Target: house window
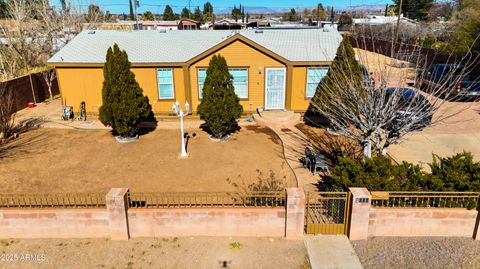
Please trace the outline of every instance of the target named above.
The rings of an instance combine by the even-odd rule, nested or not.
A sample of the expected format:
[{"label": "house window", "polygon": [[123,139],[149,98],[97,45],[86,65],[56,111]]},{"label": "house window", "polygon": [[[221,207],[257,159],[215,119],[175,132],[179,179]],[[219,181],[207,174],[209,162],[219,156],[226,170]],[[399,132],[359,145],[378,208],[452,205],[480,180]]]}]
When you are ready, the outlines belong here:
[{"label": "house window", "polygon": [[161,68],[157,69],[157,79],[158,85],[159,99],[174,99],[174,91],[173,76],[173,72],[172,68]]},{"label": "house window", "polygon": [[327,67],[316,67],[314,68],[308,68],[307,71],[307,76],[306,97],[310,98],[314,96],[317,88],[322,79],[327,75],[328,69]]},{"label": "house window", "polygon": [[200,68],[197,70],[198,84],[199,97],[202,98],[202,92],[206,77],[207,69],[205,68]]},{"label": "house window", "polygon": [[[236,93],[238,97],[244,99],[248,98],[248,68],[230,68],[229,71],[233,78],[233,85]],[[197,70],[199,97],[202,98],[202,92],[206,77],[207,69],[205,68],[199,68]]]},{"label": "house window", "polygon": [[239,98],[246,99],[248,98],[248,68],[230,68],[229,71],[230,73],[233,77],[233,83],[235,91],[235,92]]}]

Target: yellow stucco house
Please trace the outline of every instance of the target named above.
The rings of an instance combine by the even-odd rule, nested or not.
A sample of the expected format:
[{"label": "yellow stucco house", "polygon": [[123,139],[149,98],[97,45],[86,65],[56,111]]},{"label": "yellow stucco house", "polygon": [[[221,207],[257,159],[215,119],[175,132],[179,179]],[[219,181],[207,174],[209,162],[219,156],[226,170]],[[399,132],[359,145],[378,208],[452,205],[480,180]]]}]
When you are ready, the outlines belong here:
[{"label": "yellow stucco house", "polygon": [[102,103],[103,65],[105,61],[107,49],[115,43],[128,54],[136,79],[151,103],[153,111],[157,114],[170,114],[173,101],[178,100],[181,104],[188,100],[194,112],[201,101],[201,93],[209,61],[213,55],[220,54],[225,57],[234,81],[235,91],[239,97],[245,112],[255,111],[259,107],[269,110],[282,109],[303,112],[308,108],[309,100],[313,95],[319,82],[326,73],[342,37],[336,30],[324,31],[320,29],[290,29],[282,30],[207,31],[129,31],[107,30],[83,31],[49,60],[49,65],[55,67],[63,102],[74,107],[74,111],[78,111],[79,105],[83,100],[86,104],[87,113],[96,114]]}]

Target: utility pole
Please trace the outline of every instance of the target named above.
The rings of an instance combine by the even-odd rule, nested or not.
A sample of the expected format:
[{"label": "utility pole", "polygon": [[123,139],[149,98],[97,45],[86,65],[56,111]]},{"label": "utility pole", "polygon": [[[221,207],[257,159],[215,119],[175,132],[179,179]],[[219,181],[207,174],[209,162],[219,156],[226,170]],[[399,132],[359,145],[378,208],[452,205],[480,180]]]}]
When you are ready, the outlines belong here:
[{"label": "utility pole", "polygon": [[400,23],[402,8],[403,0],[400,0],[399,6],[398,9],[398,14],[397,23],[396,27],[395,32],[393,43],[396,43],[398,39],[398,38]]},{"label": "utility pole", "polygon": [[188,3],[189,7],[189,30],[191,30],[191,0],[189,0],[189,5]]},{"label": "utility pole", "polygon": [[134,7],[135,17],[137,30],[139,30],[139,25],[137,13],[137,7],[139,7],[139,0],[134,0]]}]

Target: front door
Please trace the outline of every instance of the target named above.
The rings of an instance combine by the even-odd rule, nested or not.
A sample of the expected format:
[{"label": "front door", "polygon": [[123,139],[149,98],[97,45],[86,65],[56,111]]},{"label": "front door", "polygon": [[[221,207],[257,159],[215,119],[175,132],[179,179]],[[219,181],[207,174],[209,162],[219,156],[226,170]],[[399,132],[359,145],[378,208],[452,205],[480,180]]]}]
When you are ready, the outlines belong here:
[{"label": "front door", "polygon": [[265,109],[285,109],[285,97],[286,75],[286,68],[266,68],[265,96]]}]

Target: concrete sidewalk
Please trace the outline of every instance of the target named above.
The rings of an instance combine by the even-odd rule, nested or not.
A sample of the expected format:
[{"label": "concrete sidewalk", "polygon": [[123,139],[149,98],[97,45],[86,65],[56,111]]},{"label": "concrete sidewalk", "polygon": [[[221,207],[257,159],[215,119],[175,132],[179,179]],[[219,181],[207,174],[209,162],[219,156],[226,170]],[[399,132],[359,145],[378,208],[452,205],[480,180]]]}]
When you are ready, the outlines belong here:
[{"label": "concrete sidewalk", "polygon": [[363,267],[350,242],[345,235],[320,235],[318,236],[308,235],[303,238],[308,252],[310,262],[312,269],[342,269],[346,268],[351,269],[362,269]]}]

